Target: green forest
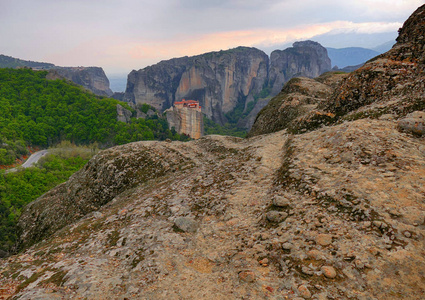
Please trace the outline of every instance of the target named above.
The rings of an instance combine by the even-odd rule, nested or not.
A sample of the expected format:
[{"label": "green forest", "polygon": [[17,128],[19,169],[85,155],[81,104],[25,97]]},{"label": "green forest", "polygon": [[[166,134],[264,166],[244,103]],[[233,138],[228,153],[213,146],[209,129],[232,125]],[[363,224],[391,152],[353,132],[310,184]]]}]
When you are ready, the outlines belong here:
[{"label": "green forest", "polygon": [[145,119],[132,118],[130,123],[118,122],[116,107],[119,103],[127,109],[134,111],[126,104],[114,99],[97,96],[63,80],[57,80],[51,81],[46,79],[46,71],[33,71],[29,69],[0,69],[0,165],[8,165],[13,163],[16,158],[27,153],[25,146],[30,145],[44,147],[48,147],[65,140],[78,144],[85,144],[96,142],[105,147],[143,140],[163,140],[168,138],[174,140],[188,140],[188,136],[182,136],[168,129],[167,120],[156,115]]}]

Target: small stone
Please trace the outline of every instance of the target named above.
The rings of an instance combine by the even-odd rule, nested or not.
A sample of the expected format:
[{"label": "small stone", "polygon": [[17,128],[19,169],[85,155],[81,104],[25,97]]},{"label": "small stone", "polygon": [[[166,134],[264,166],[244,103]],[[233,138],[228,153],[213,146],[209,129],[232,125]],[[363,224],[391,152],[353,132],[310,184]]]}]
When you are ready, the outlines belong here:
[{"label": "small stone", "polygon": [[266,215],[267,220],[274,223],[278,223],[283,221],[288,215],[287,213],[283,212],[273,211],[269,211]]},{"label": "small stone", "polygon": [[410,238],[412,236],[411,232],[407,231],[406,231],[403,233],[406,238]]},{"label": "small stone", "polygon": [[379,228],[381,227],[382,223],[383,222],[377,221],[373,221],[373,225]]},{"label": "small stone", "polygon": [[367,221],[363,222],[363,227],[366,228],[370,227],[371,226],[371,222],[370,221]]},{"label": "small stone", "polygon": [[255,276],[254,272],[247,270],[245,271],[240,271],[238,275],[241,280],[245,282],[251,283],[255,281]]},{"label": "small stone", "polygon": [[328,234],[319,234],[316,238],[316,243],[322,246],[327,246],[331,244],[332,242],[332,236]]},{"label": "small stone", "polygon": [[196,232],[198,228],[198,224],[193,218],[187,217],[178,217],[174,222],[175,226],[181,230],[185,232],[189,232],[192,233]]},{"label": "small stone", "polygon": [[335,269],[331,266],[322,266],[321,270],[325,277],[332,279],[336,277],[337,274]]},{"label": "small stone", "polygon": [[301,285],[298,287],[298,291],[301,296],[305,299],[310,299],[312,295],[311,294],[311,293],[305,285]]},{"label": "small stone", "polygon": [[358,259],[354,261],[355,265],[358,269],[363,269],[365,267],[364,263],[360,260]]},{"label": "small stone", "polygon": [[281,196],[275,196],[273,200],[273,205],[280,207],[286,207],[290,205],[290,201],[286,198]]},{"label": "small stone", "polygon": [[262,265],[267,265],[269,262],[268,258],[265,258],[261,260],[258,262]]},{"label": "small stone", "polygon": [[314,275],[313,269],[312,271],[310,268],[309,268],[305,266],[303,266],[301,271],[303,271],[301,272],[307,275]]},{"label": "small stone", "polygon": [[287,242],[283,244],[282,245],[282,249],[285,250],[289,250],[293,249],[294,245],[291,243]]}]

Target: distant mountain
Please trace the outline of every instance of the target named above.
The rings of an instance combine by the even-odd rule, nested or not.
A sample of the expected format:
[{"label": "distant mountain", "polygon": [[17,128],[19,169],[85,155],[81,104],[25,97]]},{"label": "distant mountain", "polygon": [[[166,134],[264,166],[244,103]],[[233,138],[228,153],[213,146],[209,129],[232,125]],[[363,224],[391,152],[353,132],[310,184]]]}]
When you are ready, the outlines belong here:
[{"label": "distant mountain", "polygon": [[370,59],[382,53],[383,52],[378,52],[373,50],[359,47],[350,47],[346,48],[342,48],[338,49],[334,48],[326,48],[328,52],[328,55],[331,60],[332,66],[338,66],[338,68],[343,68],[349,66],[353,66],[358,65],[364,63]]},{"label": "distant mountain", "polygon": [[396,42],[395,40],[392,40],[375,47],[371,49],[380,53],[384,53],[390,50]]},{"label": "distant mountain", "polygon": [[55,65],[50,63],[40,62],[28,61],[0,54],[0,68],[12,68],[27,67],[37,69],[50,69],[54,67],[55,67]]}]

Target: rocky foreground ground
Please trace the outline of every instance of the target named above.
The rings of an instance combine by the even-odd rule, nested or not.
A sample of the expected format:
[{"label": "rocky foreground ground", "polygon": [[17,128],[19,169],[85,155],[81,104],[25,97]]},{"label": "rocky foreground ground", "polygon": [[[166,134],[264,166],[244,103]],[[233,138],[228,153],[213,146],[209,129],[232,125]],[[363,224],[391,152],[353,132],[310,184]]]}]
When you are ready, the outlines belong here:
[{"label": "rocky foreground ground", "polygon": [[[362,119],[300,135],[290,135],[282,131],[245,140],[227,137],[211,136],[187,143],[139,142],[100,152],[82,171],[72,177],[63,190],[60,186],[47,195],[62,200],[68,189],[81,188],[81,178],[85,178],[86,187],[108,188],[102,185],[109,180],[119,182],[118,177],[133,176],[136,170],[132,168],[145,150],[161,159],[164,152],[171,156],[168,170],[156,178],[125,188],[126,184],[108,204],[67,226],[20,254],[4,260],[0,268],[3,299],[12,294],[22,299],[297,299],[423,299],[425,290],[424,236],[425,230],[425,139],[398,131],[396,121]],[[48,227],[28,220],[28,231]],[[40,219],[40,213],[47,208],[42,206],[32,212],[33,218]],[[57,221],[52,213],[51,224]]]},{"label": "rocky foreground ground", "polygon": [[[400,32],[398,43],[390,52],[367,64],[357,71],[336,81],[334,75],[326,75],[319,80],[295,80],[294,89],[284,88],[275,106],[292,110],[288,120],[276,117],[277,123],[268,122],[264,110],[256,133],[249,139],[211,136],[188,142],[138,142],[102,151],[70,179],[27,206],[20,219],[19,253],[0,262],[0,299],[330,299],[425,299],[425,105],[424,94],[425,6],[421,6],[409,19]],[[280,131],[260,135],[271,126]],[[302,89],[302,84],[309,84],[312,95]],[[324,84],[326,91],[322,94],[317,88]]]}]

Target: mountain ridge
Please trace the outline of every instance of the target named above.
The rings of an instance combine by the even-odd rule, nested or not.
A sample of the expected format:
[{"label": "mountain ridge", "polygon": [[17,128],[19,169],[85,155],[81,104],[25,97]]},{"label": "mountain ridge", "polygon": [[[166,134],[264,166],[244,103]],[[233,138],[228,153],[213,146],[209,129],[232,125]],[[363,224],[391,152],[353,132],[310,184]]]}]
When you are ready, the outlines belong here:
[{"label": "mountain ridge", "polygon": [[320,44],[311,41],[295,42],[293,47],[273,52],[270,58],[261,50],[251,47],[238,47],[230,50],[205,53],[197,56],[176,58],[164,61],[137,71],[133,70],[128,77],[127,87],[123,100],[134,104],[141,103],[147,103],[162,111],[170,107],[176,101],[183,98],[198,100],[203,108],[203,112],[207,117],[220,124],[224,124],[226,120],[225,114],[234,110],[238,107],[247,107],[247,103],[278,93],[284,82],[295,76],[301,75],[315,77],[331,68],[325,49]]}]

